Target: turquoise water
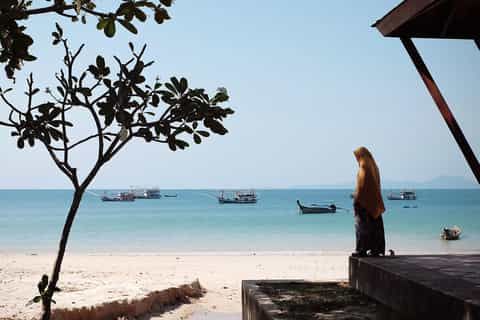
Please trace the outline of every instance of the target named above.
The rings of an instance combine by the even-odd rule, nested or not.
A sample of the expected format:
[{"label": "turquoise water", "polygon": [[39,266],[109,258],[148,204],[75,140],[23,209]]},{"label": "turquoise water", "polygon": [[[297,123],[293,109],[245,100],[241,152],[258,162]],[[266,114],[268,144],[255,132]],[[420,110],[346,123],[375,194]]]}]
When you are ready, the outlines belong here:
[{"label": "turquoise water", "polygon": [[[130,203],[111,203],[101,202],[98,196],[91,193],[85,195],[72,231],[69,249],[74,252],[103,253],[116,252],[135,253],[217,251],[351,251],[354,246],[354,232],[352,211],[341,211],[334,215],[299,215],[295,200],[299,199],[306,204],[332,199],[340,207],[351,208],[350,190],[292,190],[258,190],[259,200],[258,204],[220,205],[215,198],[216,192],[211,190],[166,190],[162,193],[178,193],[178,198],[163,198],[156,200],[140,200]],[[470,190],[417,190],[418,201],[385,201],[387,211],[384,217],[387,242],[387,248],[392,248],[397,252],[427,252],[438,253],[480,251],[480,189]],[[56,248],[72,193],[64,190],[0,190],[0,252],[54,252]],[[439,239],[441,228],[455,224],[463,228],[462,240],[446,242]],[[403,205],[418,205],[416,209],[404,209]],[[93,191],[99,195],[103,191]]]}]

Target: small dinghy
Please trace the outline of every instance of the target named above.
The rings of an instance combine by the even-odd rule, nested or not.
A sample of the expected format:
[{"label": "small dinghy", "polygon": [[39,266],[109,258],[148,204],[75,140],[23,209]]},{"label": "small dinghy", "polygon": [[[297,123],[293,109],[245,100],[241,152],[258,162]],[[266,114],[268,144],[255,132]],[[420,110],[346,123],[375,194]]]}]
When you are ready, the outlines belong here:
[{"label": "small dinghy", "polygon": [[458,226],[454,226],[451,228],[444,228],[441,234],[441,238],[444,240],[458,240],[460,237],[462,231],[461,230]]},{"label": "small dinghy", "polygon": [[304,214],[327,214],[331,213],[331,214],[335,213],[337,208],[335,204],[325,205],[319,205],[313,204],[310,206],[305,206],[301,204],[299,200],[297,200],[297,204],[301,213]]}]

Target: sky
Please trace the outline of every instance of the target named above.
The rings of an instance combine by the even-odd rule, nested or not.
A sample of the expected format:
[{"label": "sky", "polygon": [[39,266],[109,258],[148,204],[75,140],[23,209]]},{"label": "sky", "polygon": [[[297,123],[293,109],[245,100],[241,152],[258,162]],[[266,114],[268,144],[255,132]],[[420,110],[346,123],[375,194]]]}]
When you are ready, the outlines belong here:
[{"label": "sky", "polygon": [[[87,67],[100,53],[110,62],[113,56],[128,57],[128,40],[139,46],[147,42],[147,57],[156,62],[149,72],[152,80],[156,77],[185,76],[193,87],[203,87],[212,92],[218,87],[227,87],[231,98],[228,104],[236,113],[224,123],[230,132],[224,136],[213,136],[200,145],[194,145],[186,151],[172,152],[163,144],[132,143],[99,173],[93,183],[92,188],[127,188],[131,185],[157,186],[164,188],[285,188],[292,186],[353,184],[357,167],[352,151],[362,145],[370,149],[377,161],[383,180],[424,181],[439,176],[459,176],[475,181],[460,151],[399,40],[382,37],[371,25],[401,0],[363,1],[305,1],[267,0],[257,1],[177,0],[170,12],[172,20],[161,26],[151,23],[137,25],[140,34],[135,36],[120,28],[115,39],[108,39],[95,29],[96,20],[90,18],[87,25],[72,24],[55,15],[33,18],[28,25],[36,41],[32,50],[40,59],[26,65],[18,77],[11,100],[24,104],[23,88],[25,75],[32,71],[39,87],[56,86],[54,79],[62,53],[58,47],[51,47],[51,35],[56,21],[62,24],[73,46],[87,44],[79,63]],[[480,110],[479,106],[480,52],[472,41],[454,40],[414,40],[476,154],[480,157]],[[55,167],[44,149],[18,150],[8,129],[0,128],[0,188],[70,188],[69,182]],[[95,148],[84,148],[75,157],[77,167],[83,172],[92,165]],[[0,85],[5,88],[13,84],[0,74]],[[87,134],[90,126],[81,124],[78,130]],[[99,5],[107,6],[110,1],[100,0]],[[4,107],[0,117],[6,117]]]}]

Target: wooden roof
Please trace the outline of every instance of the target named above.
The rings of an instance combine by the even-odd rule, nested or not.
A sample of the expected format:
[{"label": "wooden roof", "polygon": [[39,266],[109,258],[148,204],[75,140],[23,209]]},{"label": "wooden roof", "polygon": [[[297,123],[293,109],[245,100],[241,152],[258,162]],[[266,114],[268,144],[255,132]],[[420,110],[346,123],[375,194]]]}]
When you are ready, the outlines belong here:
[{"label": "wooden roof", "polygon": [[379,20],[374,25],[384,36],[391,37],[422,38],[466,39],[480,39],[480,0],[405,0]]}]

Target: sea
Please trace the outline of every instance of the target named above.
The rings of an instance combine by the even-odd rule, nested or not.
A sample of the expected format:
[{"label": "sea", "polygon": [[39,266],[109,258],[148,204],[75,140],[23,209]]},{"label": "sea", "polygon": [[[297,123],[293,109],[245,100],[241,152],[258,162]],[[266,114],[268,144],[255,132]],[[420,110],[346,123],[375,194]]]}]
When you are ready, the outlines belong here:
[{"label": "sea", "polygon": [[[73,226],[68,246],[68,252],[95,254],[147,254],[246,253],[253,254],[265,252],[276,253],[294,252],[313,253],[343,253],[353,251],[355,242],[351,190],[306,189],[268,189],[256,191],[260,200],[255,204],[219,204],[217,200],[218,190],[162,190],[162,194],[176,194],[177,197],[163,197],[159,199],[137,200],[133,202],[102,202],[100,197],[106,190],[89,190],[85,195]],[[435,254],[480,252],[480,189],[458,190],[417,190],[417,201],[390,201],[385,198],[386,211],[384,217],[387,250],[392,249],[398,254],[431,253]],[[0,253],[52,253],[56,251],[72,194],[70,190],[0,190]],[[300,215],[296,203],[297,199],[306,204],[334,203],[341,208],[336,214],[310,215]],[[445,241],[440,239],[441,229],[456,225],[462,229],[461,239],[456,241]]]}]

